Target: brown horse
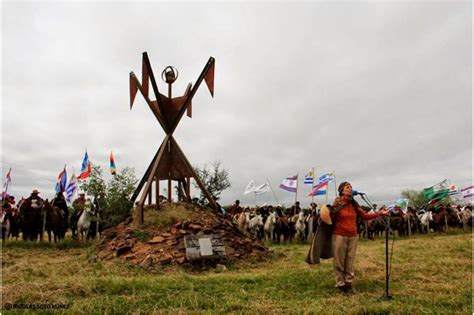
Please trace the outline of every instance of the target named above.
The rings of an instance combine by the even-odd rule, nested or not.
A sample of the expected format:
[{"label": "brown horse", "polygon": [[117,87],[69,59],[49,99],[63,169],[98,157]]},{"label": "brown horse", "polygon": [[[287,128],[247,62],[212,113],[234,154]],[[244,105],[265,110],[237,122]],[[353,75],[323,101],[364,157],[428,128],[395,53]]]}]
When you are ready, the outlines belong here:
[{"label": "brown horse", "polygon": [[51,232],[53,232],[54,238],[55,243],[60,240],[64,238],[65,233],[64,226],[64,214],[62,210],[54,206],[46,199],[43,204],[43,212],[45,216],[46,214],[45,228],[47,232],[49,242],[51,242]]},{"label": "brown horse", "polygon": [[444,209],[443,209],[437,213],[433,213],[433,222],[432,226],[434,230],[440,232],[444,231],[444,230],[446,226],[446,221],[448,217],[448,214],[446,210]]},{"label": "brown horse", "polygon": [[18,204],[19,219],[19,223],[20,229],[22,233],[23,240],[37,241],[42,229],[42,222],[41,207],[33,207],[30,199],[24,199]]},{"label": "brown horse", "polygon": [[284,242],[287,242],[290,238],[291,230],[290,232],[289,219],[287,216],[277,216],[275,225],[273,233],[276,241],[279,245],[281,236],[283,235]]}]

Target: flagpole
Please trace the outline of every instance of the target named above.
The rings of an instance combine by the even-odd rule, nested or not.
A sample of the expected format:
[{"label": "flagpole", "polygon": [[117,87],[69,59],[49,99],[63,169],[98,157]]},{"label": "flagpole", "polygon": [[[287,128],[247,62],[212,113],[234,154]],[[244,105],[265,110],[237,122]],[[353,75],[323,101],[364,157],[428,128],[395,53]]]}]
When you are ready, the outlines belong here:
[{"label": "flagpole", "polygon": [[[314,180],[315,176],[314,167],[312,169],[312,173],[313,181],[311,187],[315,186],[314,185]],[[313,204],[314,200],[314,196],[312,193],[311,197],[311,201]]]},{"label": "flagpole", "polygon": [[337,183],[336,176],[334,170],[332,172],[334,176],[335,193],[335,197],[336,199],[338,195],[337,192]]},{"label": "flagpole", "polygon": [[274,197],[277,204],[279,204],[278,200],[272,186],[271,185],[269,180],[267,179],[269,178],[266,179],[268,184],[270,187]]},{"label": "flagpole", "polygon": [[295,203],[297,202],[297,198],[298,186],[298,179],[299,175],[297,172],[296,185],[295,199]]}]

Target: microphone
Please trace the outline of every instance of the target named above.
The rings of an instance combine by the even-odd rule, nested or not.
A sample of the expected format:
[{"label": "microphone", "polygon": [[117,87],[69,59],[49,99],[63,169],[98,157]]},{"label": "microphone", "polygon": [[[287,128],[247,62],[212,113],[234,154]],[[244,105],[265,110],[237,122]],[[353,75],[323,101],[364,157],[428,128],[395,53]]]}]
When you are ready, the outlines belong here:
[{"label": "microphone", "polygon": [[354,196],[361,195],[365,195],[365,193],[359,192],[354,190],[353,192],[352,190],[352,195]]}]

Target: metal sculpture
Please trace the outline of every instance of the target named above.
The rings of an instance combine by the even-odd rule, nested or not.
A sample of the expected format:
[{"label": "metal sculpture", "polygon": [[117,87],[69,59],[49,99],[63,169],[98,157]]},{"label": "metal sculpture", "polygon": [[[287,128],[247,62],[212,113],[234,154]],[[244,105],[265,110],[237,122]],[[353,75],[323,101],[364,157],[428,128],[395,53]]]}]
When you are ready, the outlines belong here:
[{"label": "metal sculpture", "polygon": [[[217,204],[207,190],[174,138],[173,134],[183,115],[187,112],[188,117],[192,118],[192,99],[204,79],[213,98],[214,94],[214,71],[215,59],[211,56],[193,87],[190,82],[182,96],[172,98],[172,85],[178,77],[177,69],[169,65],[162,73],[162,78],[168,85],[168,97],[159,92],[147,53],[144,51],[142,62],[142,84],[134,73],[130,72],[130,108],[132,109],[136,94],[139,90],[166,134],[164,139],[130,200],[134,203],[142,191],[138,204],[140,210],[139,223],[143,225],[143,207],[147,195],[151,204],[152,194],[152,182],[156,182],[156,200],[159,205],[159,180],[168,180],[168,200],[171,201],[172,193],[171,180],[178,181],[178,190],[189,201],[191,200],[190,191],[191,178],[193,178],[206,197],[213,208],[217,209]],[[149,81],[152,86],[156,100],[152,101],[149,97]]]}]

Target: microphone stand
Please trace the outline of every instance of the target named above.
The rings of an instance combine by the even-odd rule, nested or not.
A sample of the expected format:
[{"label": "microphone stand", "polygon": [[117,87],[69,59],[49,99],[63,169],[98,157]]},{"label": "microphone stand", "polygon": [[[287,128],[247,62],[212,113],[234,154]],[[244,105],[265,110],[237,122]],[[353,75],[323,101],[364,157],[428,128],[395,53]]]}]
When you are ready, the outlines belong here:
[{"label": "microphone stand", "polygon": [[[385,293],[383,297],[382,295],[382,299],[387,301],[392,299],[392,297],[389,293],[389,264],[388,243],[390,227],[390,215],[387,215],[386,225],[385,230]],[[361,197],[368,206],[375,211],[376,209],[371,205],[373,205],[370,201],[366,194],[360,194]]]}]

